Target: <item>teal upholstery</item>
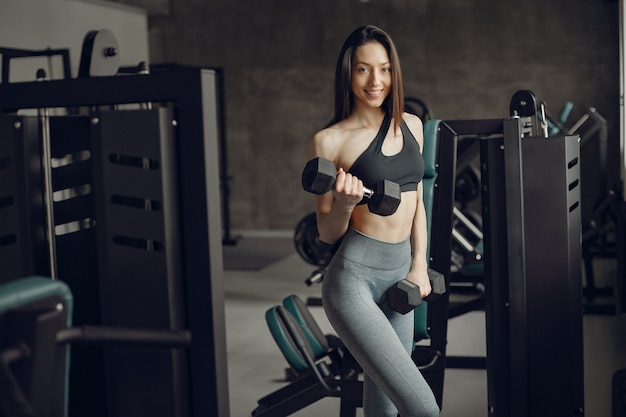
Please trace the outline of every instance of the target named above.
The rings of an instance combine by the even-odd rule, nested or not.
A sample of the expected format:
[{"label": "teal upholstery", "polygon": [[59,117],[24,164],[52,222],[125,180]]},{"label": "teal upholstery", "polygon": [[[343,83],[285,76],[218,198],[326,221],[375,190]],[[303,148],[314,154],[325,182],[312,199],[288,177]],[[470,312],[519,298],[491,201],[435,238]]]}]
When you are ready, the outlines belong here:
[{"label": "teal upholstery", "polygon": [[[297,372],[305,372],[309,367],[302,355],[298,352],[297,347],[295,342],[287,330],[278,310],[284,308],[281,306],[275,306],[267,310],[265,317],[271,334],[290,366]],[[294,327],[297,331],[301,332],[300,326],[296,325]],[[307,349],[311,349],[310,356],[314,356],[311,348],[307,345]],[[290,317],[295,323],[295,319],[288,313],[287,317]],[[303,339],[305,337],[303,333],[302,335]]]},{"label": "teal upholstery", "polygon": [[67,326],[71,327],[71,322],[73,306],[73,297],[70,289],[63,281],[54,281],[48,278],[33,276],[5,283],[0,285],[0,313],[10,310],[16,309],[42,300],[56,296],[64,300],[64,307],[67,311]]},{"label": "teal upholstery", "polygon": [[[424,159],[423,195],[425,210],[426,208],[428,236],[431,236],[431,223],[433,204],[434,192],[437,175],[437,144],[440,120],[432,119],[424,123],[424,145],[422,151],[422,155]],[[430,246],[427,249],[427,256],[429,256],[430,250]]]},{"label": "teal upholstery", "polygon": [[[424,159],[424,176],[422,181],[423,193],[423,200],[426,212],[428,237],[431,237],[431,222],[433,206],[433,201],[437,176],[437,143],[440,120],[434,119],[424,122],[424,142],[422,150],[422,155]],[[414,311],[415,333],[414,337],[416,342],[425,339],[429,339],[430,335],[428,331],[427,318],[428,307],[426,302],[422,302]],[[427,250],[427,259],[430,259],[430,238]]]},{"label": "teal upholstery", "polygon": [[[324,336],[307,307],[298,296],[292,295],[284,299],[284,305],[273,306],[266,313],[266,320],[275,341],[289,364],[296,373],[295,378],[291,383],[260,399],[256,408],[251,414],[256,417],[268,417],[287,416],[325,397],[340,397],[340,417],[356,416],[356,408],[362,407],[362,397],[363,387],[362,382],[358,377],[361,370],[356,362],[342,344],[332,336]],[[318,346],[318,354],[314,354],[311,341]]]},{"label": "teal upholstery", "polygon": [[290,295],[283,300],[283,305],[292,315],[302,330],[313,351],[314,358],[318,359],[327,354],[330,348],[326,337],[315,320],[310,313],[303,301],[297,295]]},{"label": "teal upholstery", "polygon": [[[70,289],[64,282],[38,276],[32,276],[0,284],[0,315],[14,311],[36,309],[44,312],[53,310],[58,312],[58,305],[62,303],[64,311],[66,327],[71,327],[73,310],[73,297]],[[57,388],[51,387],[47,400],[41,400],[41,407],[51,407],[55,410],[57,403],[63,411],[63,415],[67,415],[69,391],[69,349],[62,348],[66,351],[60,355],[65,357],[65,361],[60,370],[64,383],[63,389],[57,389],[64,395],[56,398],[63,398],[61,403],[56,402],[54,392]],[[56,342],[52,341],[45,346],[54,346]],[[50,355],[50,352],[45,352],[44,355]],[[30,359],[36,363],[35,358]]]},{"label": "teal upholstery", "polygon": [[[572,102],[568,101],[564,103],[564,104],[560,112],[557,120],[561,125],[565,125],[570,114],[574,106]],[[550,130],[549,135],[556,135],[562,133],[559,127],[553,124],[548,121],[548,123]]]}]

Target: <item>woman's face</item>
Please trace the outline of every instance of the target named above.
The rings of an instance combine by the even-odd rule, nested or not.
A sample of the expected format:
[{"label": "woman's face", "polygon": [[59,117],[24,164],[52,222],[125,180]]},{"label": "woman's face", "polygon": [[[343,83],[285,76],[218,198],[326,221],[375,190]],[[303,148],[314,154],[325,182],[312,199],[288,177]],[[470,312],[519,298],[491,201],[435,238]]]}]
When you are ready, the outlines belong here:
[{"label": "woman's face", "polygon": [[391,72],[392,70],[390,60],[387,52],[383,45],[376,41],[372,41],[360,46],[356,51],[353,58],[352,75],[352,91],[355,97],[355,106],[363,105],[369,107],[381,107],[384,101],[391,91],[392,79]]}]

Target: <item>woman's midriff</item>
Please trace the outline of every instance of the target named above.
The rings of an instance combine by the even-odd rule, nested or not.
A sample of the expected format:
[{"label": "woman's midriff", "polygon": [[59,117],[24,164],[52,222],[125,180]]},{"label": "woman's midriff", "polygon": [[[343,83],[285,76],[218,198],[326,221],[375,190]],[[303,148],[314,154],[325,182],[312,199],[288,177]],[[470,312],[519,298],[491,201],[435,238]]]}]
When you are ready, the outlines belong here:
[{"label": "woman's midriff", "polygon": [[352,214],[351,225],[353,228],[366,235],[381,241],[393,243],[404,241],[410,236],[417,206],[417,192],[411,191],[401,193],[401,202],[395,213],[389,216],[381,216],[370,212],[366,204],[356,206]]}]

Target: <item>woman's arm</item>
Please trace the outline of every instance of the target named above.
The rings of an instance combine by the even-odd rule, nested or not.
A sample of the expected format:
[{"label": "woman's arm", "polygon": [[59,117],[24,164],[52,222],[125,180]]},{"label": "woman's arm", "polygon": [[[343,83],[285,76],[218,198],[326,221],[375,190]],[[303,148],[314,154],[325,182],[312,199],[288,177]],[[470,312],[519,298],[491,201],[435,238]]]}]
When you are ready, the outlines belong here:
[{"label": "woman's arm", "polygon": [[[348,228],[351,216],[355,206],[363,199],[363,184],[358,178],[344,171],[340,166],[337,171],[336,180],[333,190],[322,195],[315,196],[315,201],[318,229],[321,241],[332,244],[344,235]],[[313,137],[309,145],[307,156],[307,160],[320,157],[333,161],[337,160],[337,151],[328,137],[328,132],[322,131]]]},{"label": "woman's arm", "polygon": [[[431,287],[427,272],[428,262],[426,254],[428,242],[428,235],[426,213],[423,198],[423,185],[421,181],[418,185],[416,210],[413,221],[410,240],[412,251],[412,264],[407,279],[419,286],[422,298],[431,293]],[[423,149],[423,125],[421,121],[417,116],[410,114],[405,114],[405,120],[409,128],[413,134],[421,149]]]},{"label": "woman's arm", "polygon": [[426,215],[423,200],[423,189],[421,181],[418,186],[417,197],[417,205],[412,227],[410,240],[412,251],[412,260],[411,269],[406,279],[412,282],[419,286],[422,298],[431,293],[431,287],[427,273],[428,261],[426,256],[428,240]]}]

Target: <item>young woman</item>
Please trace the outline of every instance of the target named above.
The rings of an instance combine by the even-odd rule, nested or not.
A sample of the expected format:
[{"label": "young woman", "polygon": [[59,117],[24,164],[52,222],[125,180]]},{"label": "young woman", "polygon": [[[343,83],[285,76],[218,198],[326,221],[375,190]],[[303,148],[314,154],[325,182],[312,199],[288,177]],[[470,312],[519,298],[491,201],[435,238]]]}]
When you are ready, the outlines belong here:
[{"label": "young woman", "polygon": [[[427,232],[422,193],[423,160],[421,154],[423,142],[423,127],[419,118],[403,111],[402,77],[396,48],[388,34],[375,26],[365,26],[355,30],[346,40],[340,52],[336,69],[335,118],[329,127],[317,133],[309,143],[308,159],[320,157],[333,161],[338,169],[333,191],[316,197],[317,224],[321,240],[330,244],[342,241],[326,271],[322,294],[325,311],[335,330],[364,370],[364,416],[369,417],[409,417],[438,416],[440,411],[431,390],[411,358],[413,339],[413,313],[402,315],[389,308],[385,295],[387,289],[404,278],[419,285],[423,297],[430,293],[426,256]],[[394,215],[382,216],[369,212],[367,205],[361,203],[364,186],[371,188],[384,179],[399,183],[401,190],[401,202]]]}]

